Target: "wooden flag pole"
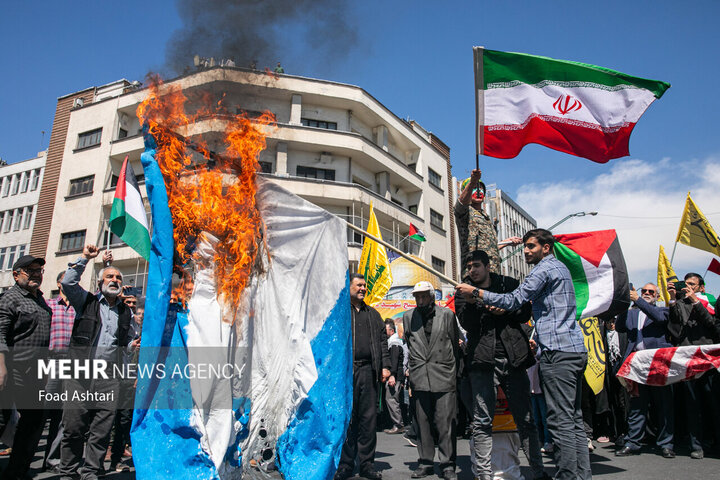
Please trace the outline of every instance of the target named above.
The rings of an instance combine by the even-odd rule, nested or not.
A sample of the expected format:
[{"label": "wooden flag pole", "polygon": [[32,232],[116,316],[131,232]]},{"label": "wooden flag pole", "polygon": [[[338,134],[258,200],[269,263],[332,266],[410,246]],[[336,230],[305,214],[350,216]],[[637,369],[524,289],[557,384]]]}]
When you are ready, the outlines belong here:
[{"label": "wooden flag pole", "polygon": [[346,220],[343,220],[346,222],[347,226],[376,242],[395,252],[407,260],[440,278],[442,280],[448,283],[454,287],[459,284],[455,281],[425,264],[415,259],[381,239],[377,238],[361,228],[354,225]]}]

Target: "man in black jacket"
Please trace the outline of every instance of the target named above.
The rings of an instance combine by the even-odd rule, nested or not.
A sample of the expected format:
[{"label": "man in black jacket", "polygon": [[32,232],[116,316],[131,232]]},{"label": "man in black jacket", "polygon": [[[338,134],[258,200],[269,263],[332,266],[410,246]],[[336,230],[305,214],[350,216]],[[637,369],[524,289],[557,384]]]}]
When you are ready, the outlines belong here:
[{"label": "man in black jacket", "polygon": [[360,476],[370,480],[379,480],[382,475],[374,469],[374,461],[376,444],[377,400],[377,382],[386,381],[390,376],[390,361],[384,323],[379,313],[373,308],[363,303],[367,291],[365,279],[361,274],[350,274],[350,287],[353,347],[353,407],[350,421],[335,480],[345,480],[353,475],[356,455],[358,460]]},{"label": "man in black jacket", "polygon": [[468,339],[466,363],[468,367],[473,401],[473,435],[476,458],[476,476],[481,480],[493,479],[493,473],[491,468],[492,428],[496,399],[496,382],[500,384],[508,399],[510,409],[518,429],[523,449],[530,462],[535,478],[549,478],[544,471],[537,430],[532,414],[529,379],[525,369],[536,362],[530,350],[529,341],[521,326],[529,320],[531,308],[529,303],[524,304],[521,309],[511,312],[479,303],[473,292],[480,288],[491,292],[502,293],[512,292],[520,285],[517,280],[490,272],[488,268],[489,258],[485,251],[475,251],[466,257],[467,282],[456,287],[458,294],[455,301],[456,311],[462,327],[466,330]]},{"label": "man in black jacket", "polygon": [[[674,346],[707,345],[720,343],[720,322],[701,303],[696,294],[704,291],[704,281],[701,275],[694,273],[687,273],[684,278],[686,286],[681,292],[676,291],[674,283],[667,284],[671,300],[668,325],[668,331]],[[691,459],[704,459],[703,440],[703,428],[706,423],[713,422],[715,432],[720,432],[720,411],[716,405],[717,399],[712,394],[718,390],[714,384],[720,380],[717,371],[711,370],[701,376],[681,383],[685,404],[685,409],[691,446]]]}]

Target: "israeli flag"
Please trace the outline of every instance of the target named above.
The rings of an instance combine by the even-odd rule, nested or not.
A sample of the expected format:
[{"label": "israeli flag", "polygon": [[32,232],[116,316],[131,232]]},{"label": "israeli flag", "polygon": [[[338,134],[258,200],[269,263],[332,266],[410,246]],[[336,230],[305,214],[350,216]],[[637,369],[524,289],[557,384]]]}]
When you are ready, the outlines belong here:
[{"label": "israeli flag", "polygon": [[[246,288],[241,306],[225,306],[216,290],[212,258],[217,240],[208,233],[196,240],[194,284],[186,310],[170,303],[174,246],[172,224],[163,177],[154,158],[155,140],[146,134],[146,150],[142,158],[153,223],[153,233],[132,437],[137,479],[189,478],[194,479],[267,478],[268,472],[277,468],[285,479],[330,479],[336,470],[352,407],[352,363],[346,227],[340,219],[269,181],[258,177],[256,200],[266,230],[256,274]],[[231,365],[232,375],[198,375],[198,364]],[[237,312],[233,322],[227,322],[228,307]]]}]

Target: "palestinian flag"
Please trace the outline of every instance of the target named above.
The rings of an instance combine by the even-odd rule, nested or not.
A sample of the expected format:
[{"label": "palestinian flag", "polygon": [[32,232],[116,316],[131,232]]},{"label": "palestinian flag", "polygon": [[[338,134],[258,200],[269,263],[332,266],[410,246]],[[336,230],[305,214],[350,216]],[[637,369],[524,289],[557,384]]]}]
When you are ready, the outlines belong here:
[{"label": "palestinian flag", "polygon": [[112,232],[117,235],[128,245],[144,258],[149,261],[151,246],[147,217],[137,180],[132,167],[126,155],[117,184],[111,211],[109,225]]},{"label": "palestinian flag", "polygon": [[573,281],[577,305],[577,320],[603,314],[614,315],[628,309],[630,303],[629,294],[629,282],[625,262],[615,230],[606,230],[590,232],[555,235],[554,253],[557,259],[564,263],[570,271]]},{"label": "palestinian flag", "polygon": [[410,222],[409,228],[409,232],[408,236],[418,241],[419,242],[425,242],[426,240],[425,234],[411,223]]},{"label": "palestinian flag", "polygon": [[651,103],[662,96],[671,85],[665,82],[634,77],[598,66],[531,55],[496,51],[475,47],[476,95],[478,122],[478,147],[482,154],[499,158],[516,157],[526,144],[533,143],[602,163],[611,159],[629,155],[628,142],[634,126]]}]

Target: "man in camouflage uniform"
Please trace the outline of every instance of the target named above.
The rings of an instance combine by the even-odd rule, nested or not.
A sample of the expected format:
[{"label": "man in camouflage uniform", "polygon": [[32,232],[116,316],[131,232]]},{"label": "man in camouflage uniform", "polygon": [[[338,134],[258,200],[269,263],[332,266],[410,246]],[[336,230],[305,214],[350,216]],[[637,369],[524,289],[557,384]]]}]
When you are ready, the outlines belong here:
[{"label": "man in camouflage uniform", "polygon": [[[489,255],[488,269],[493,273],[500,274],[500,259],[499,250],[506,245],[499,247],[496,232],[491,218],[484,211],[482,207],[485,195],[485,185],[479,181],[481,177],[480,169],[473,169],[471,177],[463,182],[462,189],[454,208],[455,222],[457,226],[461,251],[461,258],[466,258],[468,254],[476,250],[483,250]],[[516,244],[521,243],[521,239],[517,237],[512,237],[506,240]],[[463,277],[465,273],[465,266],[463,266]]]}]

